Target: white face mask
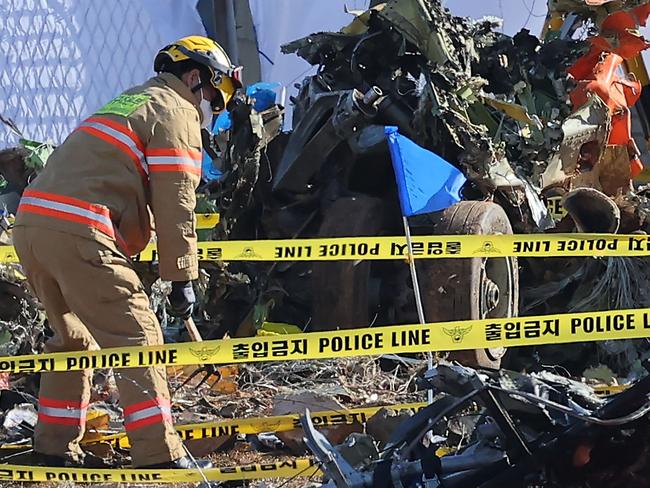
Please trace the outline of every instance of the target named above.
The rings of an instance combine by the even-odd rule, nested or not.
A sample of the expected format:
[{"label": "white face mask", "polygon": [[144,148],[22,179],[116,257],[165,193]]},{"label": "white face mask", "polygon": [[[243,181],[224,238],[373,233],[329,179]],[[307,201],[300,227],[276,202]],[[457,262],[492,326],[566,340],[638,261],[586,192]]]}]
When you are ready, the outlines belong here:
[{"label": "white face mask", "polygon": [[212,107],[210,102],[203,97],[203,91],[201,87],[201,96],[200,107],[202,114],[202,120],[201,127],[205,129],[210,127],[213,117],[213,112]]}]

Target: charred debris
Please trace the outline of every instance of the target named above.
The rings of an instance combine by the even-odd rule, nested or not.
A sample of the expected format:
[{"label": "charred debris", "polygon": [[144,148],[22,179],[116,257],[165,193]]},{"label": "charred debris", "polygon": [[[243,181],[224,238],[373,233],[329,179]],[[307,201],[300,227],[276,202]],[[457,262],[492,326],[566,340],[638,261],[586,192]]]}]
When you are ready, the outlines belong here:
[{"label": "charred debris", "polygon": [[[647,130],[641,83],[620,71],[648,45],[631,25],[644,25],[650,9],[645,1],[552,0],[548,7],[565,19],[560,29],[546,32],[543,41],[524,29],[512,38],[498,32],[499,19],[472,20],[451,15],[437,0],[389,0],[360,13],[339,32],[319,32],[282,46],[285,53],[298,55],[318,68],[296,86],[289,132],[282,132],[284,108],[276,104],[258,113],[250,97],[240,96],[229,106],[232,130],[204,142],[225,176],[199,188],[199,212],[218,211],[222,217],[216,228],[199,232],[203,240],[388,235],[402,234],[399,204],[383,128],[388,125],[460,168],[468,179],[462,202],[445,211],[410,219],[415,234],[585,232],[648,233],[648,188],[632,184],[642,152],[631,136],[632,111],[635,105]],[[466,351],[450,358],[478,368],[442,362],[423,376],[417,389],[434,388],[436,402],[393,428],[382,441],[358,432],[337,447],[303,420],[307,445],[325,469],[325,486],[482,487],[504,486],[551,487],[647,487],[648,381],[645,368],[650,351],[646,340],[496,350]],[[289,323],[305,331],[417,322],[408,268],[403,262],[316,262],[204,262],[197,289],[201,302],[195,318],[207,338],[256,335],[269,322]],[[647,258],[595,258],[423,260],[418,263],[427,322],[646,307],[650,277]],[[40,351],[48,324],[17,265],[0,266],[0,346],[6,355]],[[21,147],[0,151],[0,171],[4,177],[2,243],[10,243],[10,216],[24,187],[45,162],[48,147],[23,141]],[[164,307],[168,286],[156,279],[155,262],[137,264],[169,340],[182,340],[182,326],[167,319]],[[632,388],[610,399],[598,397],[588,385],[571,377],[608,383],[639,380]],[[380,365],[387,371],[413,368],[412,359],[383,358]],[[35,385],[19,377],[19,387],[34,394]]]},{"label": "charred debris", "polygon": [[433,389],[437,398],[433,403],[401,423],[391,431],[387,440],[376,447],[374,443],[364,444],[360,435],[356,435],[354,457],[347,448],[349,441],[335,448],[326,437],[315,429],[308,416],[301,418],[307,445],[321,463],[325,476],[324,486],[329,488],[402,487],[452,488],[535,487],[645,487],[649,476],[647,460],[647,415],[650,409],[647,398],[649,377],[644,378],[628,390],[609,400],[598,398],[588,385],[546,372],[525,375],[504,371],[479,371],[458,365],[439,363],[437,367],[427,372],[421,380],[422,387]]},{"label": "charred debris", "polygon": [[[213,237],[239,239],[366,235],[398,235],[402,233],[397,195],[382,127],[392,124],[411,139],[457,165],[470,180],[463,191],[465,201],[445,211],[410,220],[416,234],[576,232],[647,232],[648,201],[645,188],[630,183],[641,152],[630,134],[633,109],[644,119],[640,82],[620,71],[646,47],[645,40],[628,26],[645,24],[649,5],[641,1],[584,3],[580,0],[551,2],[550,9],[566,17],[561,31],[547,32],[543,41],[524,29],[512,38],[498,32],[498,19],[473,20],[453,16],[435,0],[390,0],[361,13],[339,32],[319,32],[282,46],[285,53],[298,55],[318,69],[295,87],[290,133],[278,133],[277,123],[272,125],[274,137],[254,136],[248,116],[235,123],[223,163],[229,174],[208,196],[225,216]],[[217,335],[253,334],[264,320],[293,323],[305,330],[417,322],[407,266],[402,263],[355,263],[232,263],[210,275],[206,316]],[[629,258],[509,260],[448,260],[418,263],[427,321],[645,307],[646,260]],[[620,374],[640,373],[646,346],[637,344],[624,346],[590,345],[567,364],[553,348],[509,354],[517,367],[537,367],[547,362],[564,364],[574,375],[604,359]],[[469,358],[484,365],[497,366],[500,352],[483,357],[480,352]],[[260,154],[246,160],[241,154],[252,147]],[[498,289],[498,299],[484,291]],[[243,102],[233,112],[248,110]]]}]

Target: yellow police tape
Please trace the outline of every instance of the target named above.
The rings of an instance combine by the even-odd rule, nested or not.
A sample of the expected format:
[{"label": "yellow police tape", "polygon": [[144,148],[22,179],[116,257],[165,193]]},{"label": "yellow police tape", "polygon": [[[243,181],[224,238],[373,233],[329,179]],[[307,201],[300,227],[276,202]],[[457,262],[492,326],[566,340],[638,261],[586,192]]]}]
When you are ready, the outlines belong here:
[{"label": "yellow police tape", "polygon": [[[300,414],[289,414],[278,416],[245,418],[241,419],[228,419],[189,424],[176,424],[175,428],[181,439],[186,441],[225,436],[256,434],[267,432],[277,433],[302,428],[300,422]],[[410,412],[415,414],[428,405],[424,402],[356,408],[344,410],[311,412],[311,419],[313,424],[318,427],[328,427],[340,425],[347,425],[356,423],[365,424],[368,419],[383,409],[394,412]],[[131,446],[126,432],[118,432],[113,434],[93,433],[93,436],[80,442],[84,445],[88,445],[100,443],[110,443],[114,448],[129,449]],[[592,386],[595,393],[600,396],[608,396],[617,394],[627,389],[629,385],[601,385]],[[0,444],[0,450],[14,449],[27,449],[33,446],[28,443]]]},{"label": "yellow police tape", "polygon": [[[417,259],[448,258],[498,257],[512,256],[521,257],[640,256],[650,256],[650,236],[638,235],[595,234],[525,234],[521,235],[468,235],[446,236],[413,236],[413,257]],[[240,241],[198,242],[198,257],[200,261],[313,261],[360,260],[387,260],[404,259],[409,256],[405,237],[362,237]],[[154,245],[149,245],[142,253],[132,258],[136,261],[148,262],[157,260],[157,251]],[[14,248],[10,246],[0,246],[0,263],[18,262]]]},{"label": "yellow police tape", "polygon": [[503,318],[411,325],[403,325],[294,334],[283,336],[263,336],[139,347],[127,347],[90,351],[7,357],[0,357],[0,372],[74,371],[92,368],[127,368],[156,365],[230,364],[251,362],[305,360],[390,354],[523,346],[623,339],[650,338],[650,308],[510,318]]},{"label": "yellow police tape", "polygon": [[[259,434],[265,432],[282,432],[301,428],[299,413],[290,415],[222,420],[192,424],[177,425],[174,427],[183,441],[241,434]],[[394,412],[410,412],[414,414],[427,406],[426,402],[365,407],[336,411],[311,412],[312,423],[317,427],[327,427],[357,423],[364,424],[374,415],[381,410],[385,409]],[[100,442],[109,442],[116,448],[128,449],[130,445],[126,432],[120,432],[115,434],[103,435],[88,442],[82,442],[82,444],[94,444]],[[600,396],[608,396],[617,394],[627,389],[630,385],[593,385],[593,391]],[[13,446],[0,446],[0,449]]]},{"label": "yellow police tape", "polygon": [[[192,470],[103,469],[53,468],[0,464],[0,481],[21,481],[25,482],[64,481],[96,483],[100,482],[159,483],[214,481],[232,481],[277,478],[309,477],[318,474],[319,470],[312,459],[295,459],[280,462],[216,468],[200,472]],[[265,432],[280,432],[300,428],[299,414],[272,417],[229,420],[182,425],[177,425],[176,429],[183,440],[189,440],[240,434],[255,434]],[[316,426],[329,426],[356,423],[365,423],[367,419],[383,408],[393,411],[410,411],[415,413],[425,407],[426,402],[351,409],[339,412],[335,411],[314,412],[310,416]],[[115,447],[130,448],[125,432],[112,435],[103,436],[88,443],[109,442]],[[599,395],[612,395],[625,390],[628,385],[598,385],[593,388]],[[20,448],[25,449],[32,446],[27,444],[1,445],[0,449]]]},{"label": "yellow police tape", "polygon": [[[296,429],[302,429],[300,422],[300,414],[255,418],[224,420],[193,424],[177,425],[176,429],[182,440],[190,440],[242,434],[257,434],[265,432],[281,432]],[[360,408],[338,411],[311,412],[311,419],[315,426],[320,427],[359,423],[365,423],[371,417],[383,408],[396,412],[405,411],[416,413],[427,405],[426,403],[405,404]],[[94,442],[109,442],[115,447],[126,448],[130,447],[126,433],[122,433],[106,436]]]},{"label": "yellow police tape", "polygon": [[[290,415],[222,420],[192,424],[181,424],[175,426],[177,432],[184,441],[235,435],[240,434],[259,434],[265,432],[282,432],[301,428],[299,413]],[[382,409],[386,409],[393,412],[402,412],[407,411],[415,414],[425,407],[427,403],[414,403],[365,407],[336,411],[311,412],[311,420],[316,427],[327,427],[357,423],[364,424],[374,415]],[[126,433],[120,432],[113,434],[100,436],[82,444],[95,444],[101,442],[107,442],[116,448],[127,449],[131,447]],[[598,396],[608,396],[620,393],[629,387],[628,385],[597,385],[592,387]],[[31,446],[24,445],[3,445],[0,449],[18,447],[24,448]]]},{"label": "yellow police tape", "polygon": [[123,483],[190,483],[207,481],[234,481],[279,478],[308,477],[313,476],[320,471],[313,460],[304,458],[299,458],[286,461],[209,469],[200,471],[187,469],[114,469],[58,468],[25,466],[21,465],[0,464],[0,482],[7,481],[32,482],[59,482],[102,483],[106,482]]},{"label": "yellow police tape", "polygon": [[[516,256],[521,257],[637,256],[650,256],[650,236],[606,234],[524,234],[520,235],[467,235],[445,236],[414,236],[412,246],[414,258],[459,258]],[[366,237],[236,241],[200,242],[198,246],[198,256],[201,261],[324,261],[349,260],[394,260],[409,257],[405,236],[392,237]],[[154,246],[149,246],[133,260],[157,261],[157,252]]]},{"label": "yellow police tape", "polygon": [[[238,419],[229,419],[190,424],[177,424],[175,428],[181,439],[185,441],[236,435],[241,434],[259,434],[265,432],[282,432],[301,428],[299,414],[289,414],[280,416],[257,417]],[[407,411],[415,414],[428,405],[426,402],[354,408],[345,410],[312,412],[311,419],[316,427],[327,427],[357,423],[364,424],[374,415],[382,409],[386,409],[393,412],[402,412]],[[81,442],[85,445],[100,443],[109,443],[115,448],[127,449],[131,447],[126,432],[120,432],[112,434],[99,434]],[[617,394],[627,389],[630,385],[593,385],[593,391],[600,396],[608,396]],[[26,449],[32,447],[31,444],[21,443],[0,445],[0,449]]]},{"label": "yellow police tape", "polygon": [[[288,414],[288,415],[212,421],[192,424],[181,424],[174,426],[181,439],[185,441],[241,434],[259,434],[265,432],[282,432],[301,428],[299,414]],[[371,417],[383,408],[396,412],[408,411],[416,413],[427,405],[426,403],[403,404],[356,408],[337,411],[311,412],[312,421],[316,427],[326,427],[359,423],[364,424]],[[95,444],[103,442],[109,443],[116,448],[129,449],[130,445],[126,432],[120,432],[113,434],[103,434],[92,437],[81,443],[85,445]],[[21,443],[0,445],[0,449],[26,449],[32,447],[31,444]]]}]

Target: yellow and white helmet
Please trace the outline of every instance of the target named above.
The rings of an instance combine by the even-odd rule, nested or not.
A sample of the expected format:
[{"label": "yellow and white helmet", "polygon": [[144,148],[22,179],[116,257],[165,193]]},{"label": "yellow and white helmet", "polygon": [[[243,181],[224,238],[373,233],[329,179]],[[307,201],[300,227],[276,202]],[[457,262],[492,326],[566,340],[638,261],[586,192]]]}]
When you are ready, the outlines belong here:
[{"label": "yellow and white helmet", "polygon": [[241,78],[241,67],[234,66],[223,48],[217,43],[209,38],[201,36],[188,36],[166,46],[157,53],[154,62],[154,70],[159,73],[170,63],[175,63],[188,60],[192,60],[204,66],[209,70],[211,77],[209,81],[222,97],[220,109],[225,108],[237,89],[242,87]]}]

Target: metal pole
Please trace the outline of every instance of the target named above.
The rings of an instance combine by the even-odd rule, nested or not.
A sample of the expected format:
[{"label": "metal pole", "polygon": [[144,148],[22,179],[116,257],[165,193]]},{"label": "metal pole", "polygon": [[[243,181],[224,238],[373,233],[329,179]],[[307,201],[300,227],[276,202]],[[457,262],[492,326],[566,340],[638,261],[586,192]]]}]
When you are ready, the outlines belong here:
[{"label": "metal pole", "polygon": [[[426,322],[422,302],[413,252],[411,235],[407,217],[403,215],[403,222],[405,234],[407,242],[408,252],[408,259],[412,281],[413,288],[415,297],[416,307],[420,324],[424,325]],[[429,351],[427,354],[427,364],[429,370],[433,367],[433,354]],[[430,388],[427,392],[427,399],[429,404],[433,403],[433,392]]]},{"label": "metal pole", "polygon": [[228,54],[234,64],[239,66],[239,52],[237,40],[237,32],[234,0],[226,0],[225,7],[226,27],[226,31],[228,47]]},{"label": "metal pole", "polygon": [[192,341],[197,342],[201,342],[203,341],[202,337],[191,316],[183,320],[184,324]]},{"label": "metal pole", "polygon": [[217,4],[217,0],[212,0],[211,5],[211,10],[212,18],[211,16],[212,23],[212,27],[214,30],[214,39],[218,41],[219,39],[219,25],[217,19],[217,13],[218,9]]}]

